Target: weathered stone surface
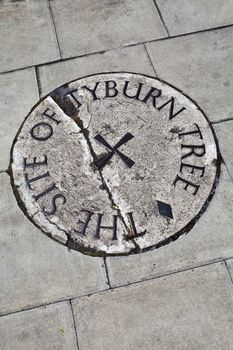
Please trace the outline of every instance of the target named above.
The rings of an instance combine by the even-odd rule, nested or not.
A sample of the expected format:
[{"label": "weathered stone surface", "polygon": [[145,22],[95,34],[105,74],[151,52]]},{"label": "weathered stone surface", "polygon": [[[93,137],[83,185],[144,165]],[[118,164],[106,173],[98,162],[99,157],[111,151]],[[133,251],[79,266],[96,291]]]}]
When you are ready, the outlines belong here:
[{"label": "weathered stone surface", "polygon": [[9,176],[1,173],[0,178],[0,249],[0,296],[0,315],[61,300],[99,291],[108,288],[106,281],[106,276],[103,262],[101,258],[89,257],[75,251],[66,249],[61,245],[54,242],[48,237],[44,235],[26,218],[18,207],[11,188]]},{"label": "weathered stone surface", "polygon": [[232,324],[233,298],[232,285],[227,271],[224,264],[215,264],[190,271],[171,275],[166,277],[137,284],[84,298],[76,299],[73,303],[79,341],[80,350],[116,350],[120,349],[135,350],[143,350],[191,349],[195,350],[204,349],[209,350],[230,349],[233,341],[233,328]]},{"label": "weathered stone surface", "polygon": [[162,14],[164,20],[168,27],[170,34],[175,35],[196,31],[200,31],[206,29],[227,25],[233,23],[233,4],[232,0],[213,0],[209,1],[201,0],[185,0],[187,1],[179,0],[156,0]]},{"label": "weathered stone surface", "polygon": [[6,350],[52,350],[77,350],[77,346],[71,310],[69,302],[63,302],[41,308],[26,311],[6,316],[0,318],[0,348]]},{"label": "weathered stone surface", "polygon": [[1,92],[0,97],[0,106],[1,104],[0,113],[0,146],[1,150],[0,155],[0,171],[5,170],[9,167],[10,157],[10,151],[14,137],[28,112],[38,99],[38,92],[34,68],[21,71],[0,75],[0,88]]},{"label": "weathered stone surface", "polygon": [[93,52],[97,52],[108,49],[116,48],[125,45],[133,44],[168,36],[152,0],[144,0],[143,7],[140,0],[126,0],[122,1],[96,0],[89,1],[88,4],[82,0],[72,1],[74,0],[56,0],[51,2],[54,17],[63,58],[78,55],[82,55]]},{"label": "weathered stone surface", "polygon": [[198,107],[175,89],[153,78],[136,74],[112,73],[87,77],[68,84],[56,90],[36,107],[24,123],[14,145],[12,169],[15,191],[30,218],[52,237],[71,247],[96,254],[118,254],[139,251],[166,243],[174,239],[191,228],[206,206],[212,194],[218,168],[217,151],[213,133],[206,119]]},{"label": "weathered stone surface", "polygon": [[158,76],[183,90],[191,97],[196,100],[203,109],[211,121],[217,121],[232,118],[233,102],[232,96],[233,84],[232,58],[233,52],[232,40],[233,34],[233,27],[220,30],[202,33],[147,44],[147,47]]},{"label": "weathered stone surface", "polygon": [[97,73],[102,72],[106,72],[129,71],[147,74],[150,75],[154,75],[153,67],[152,67],[147,54],[143,45],[138,45],[107,51],[103,53],[94,54],[77,58],[39,67],[39,72],[42,94],[45,95],[47,94],[57,87],[75,78]]},{"label": "weathered stone surface", "polygon": [[29,1],[8,1],[10,2],[0,1],[0,24],[1,22],[0,33],[1,50],[0,61],[0,70],[1,72],[34,65],[41,63],[59,59],[59,53],[51,17],[49,10],[48,3],[46,0],[31,0]]},{"label": "weathered stone surface", "polygon": [[225,167],[223,166],[218,187],[215,195],[209,206],[205,215],[203,215],[195,226],[190,232],[171,244],[162,247],[155,251],[124,257],[119,257],[107,258],[107,264],[111,286],[117,286],[146,279],[205,264],[218,260],[233,257],[233,241],[232,228],[233,222],[232,218],[233,206],[232,197],[233,199],[233,186]]},{"label": "weathered stone surface", "polygon": [[214,130],[215,130],[218,137],[221,154],[223,158],[229,172],[232,179],[233,181],[233,159],[232,155],[233,147],[233,119],[232,121],[228,121],[223,123],[215,124],[214,126]]}]

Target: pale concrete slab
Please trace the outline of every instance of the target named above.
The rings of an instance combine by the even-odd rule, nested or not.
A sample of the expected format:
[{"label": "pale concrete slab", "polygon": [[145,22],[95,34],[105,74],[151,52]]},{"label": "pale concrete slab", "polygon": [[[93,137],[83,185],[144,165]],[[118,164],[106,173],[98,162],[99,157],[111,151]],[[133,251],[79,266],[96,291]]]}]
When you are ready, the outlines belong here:
[{"label": "pale concrete slab", "polygon": [[56,38],[47,0],[32,0],[28,1],[13,1],[9,2],[3,1],[0,2],[0,24],[1,22],[0,33],[1,50],[0,61],[0,70],[1,72],[39,64],[45,62],[52,61],[60,58]]},{"label": "pale concrete slab", "polygon": [[0,103],[1,107],[0,112],[0,145],[1,149],[0,156],[0,171],[8,169],[10,156],[10,151],[13,140],[20,126],[32,107],[38,100],[39,97],[36,79],[35,71],[33,68],[15,72],[3,74],[0,75]]},{"label": "pale concrete slab", "polygon": [[143,6],[140,0],[135,0],[113,1],[105,0],[101,1],[97,0],[79,0],[75,1],[71,0],[53,0],[51,4],[61,49],[62,57],[68,57],[87,54],[93,52],[97,52],[118,47],[160,38],[168,36],[154,4],[152,0],[143,0]]},{"label": "pale concrete slab", "polygon": [[214,125],[214,129],[216,132],[219,141],[220,151],[232,179],[233,179],[233,159],[232,155],[233,147],[233,119],[232,121],[228,121],[223,123],[216,124]]},{"label": "pale concrete slab", "polygon": [[0,318],[0,348],[6,350],[62,350],[77,350],[77,343],[76,341],[72,315],[70,304],[67,302],[63,302],[32,310],[21,312],[3,317]]},{"label": "pale concrete slab", "polygon": [[169,34],[175,35],[207,29],[232,24],[233,22],[233,4],[232,0],[185,0],[187,1],[179,0],[156,0],[162,14],[164,20],[169,30]]},{"label": "pale concrete slab", "polygon": [[139,45],[107,51],[105,53],[95,54],[87,56],[64,61],[39,67],[39,72],[42,95],[47,95],[50,91],[67,82],[84,76],[103,72],[126,71],[148,74],[149,75],[154,75],[154,71],[152,67],[145,49],[144,46],[139,44]]},{"label": "pale concrete slab", "polygon": [[233,101],[232,97],[233,81],[232,59],[233,51],[232,39],[233,35],[233,27],[214,31],[201,33],[147,44],[147,47],[158,76],[163,79],[178,87],[195,100],[205,112],[211,121],[215,121],[222,120],[226,118],[232,118]]},{"label": "pale concrete slab", "polygon": [[9,177],[5,174],[0,174],[0,220],[1,224],[0,233],[0,278],[1,282],[0,287],[0,314],[10,313],[15,311],[69,298],[102,290],[107,288],[105,271],[102,258],[95,258],[84,255],[75,251],[68,251],[67,248],[49,238],[38,229],[26,218],[17,204],[12,191]]},{"label": "pale concrete slab", "polygon": [[107,258],[107,262],[110,280],[112,286],[118,286],[124,284],[154,277],[208,263],[221,259],[233,257],[233,238],[232,231],[233,219],[232,215],[233,209],[233,204],[232,200],[233,194],[233,188],[231,180],[224,166],[222,166],[222,172],[216,192],[207,210],[188,234],[169,244],[151,252],[125,257],[121,257]]},{"label": "pale concrete slab", "polygon": [[124,349],[131,350],[142,349],[146,350],[189,349],[198,350],[202,349],[209,350],[230,349],[233,341],[233,326],[232,322],[233,302],[233,291],[229,275],[223,263],[219,263],[193,270],[137,284],[84,298],[73,300],[74,311],[79,339],[80,350],[113,350]]}]

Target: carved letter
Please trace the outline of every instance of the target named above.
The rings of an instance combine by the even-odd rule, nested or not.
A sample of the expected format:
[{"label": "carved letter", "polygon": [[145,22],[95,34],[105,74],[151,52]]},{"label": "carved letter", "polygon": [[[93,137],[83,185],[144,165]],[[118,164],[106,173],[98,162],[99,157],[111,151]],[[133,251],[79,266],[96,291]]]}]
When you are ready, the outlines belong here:
[{"label": "carved letter", "polygon": [[166,105],[170,104],[169,116],[169,120],[173,119],[176,116],[186,109],[187,108],[183,107],[178,111],[175,114],[174,111],[174,97],[171,97],[171,99],[164,103],[162,106],[158,107],[157,106],[158,110],[160,110],[166,106]]},{"label": "carved letter", "polygon": [[50,176],[49,172],[47,170],[47,172],[43,174],[30,179],[28,178],[28,174],[25,174],[25,178],[28,186],[32,191],[31,183],[34,182],[35,182],[43,178]]},{"label": "carved letter", "polygon": [[156,88],[152,87],[148,93],[146,95],[142,101],[143,102],[145,102],[145,104],[150,97],[151,97],[153,102],[153,105],[156,109],[156,98],[160,97],[161,95],[161,90],[160,90]]},{"label": "carved letter", "polygon": [[195,174],[195,170],[200,171],[201,173],[200,177],[203,177],[205,171],[205,167],[198,166],[182,163],[181,162],[180,171],[182,174],[183,172],[183,168],[187,168],[192,170],[191,171],[187,171],[188,173]]},{"label": "carved letter", "polygon": [[42,192],[38,194],[33,196],[34,197],[36,201],[40,198],[44,196],[48,193],[54,190],[55,188],[56,190],[56,187],[54,183],[52,185]]},{"label": "carved letter", "polygon": [[[206,152],[205,149],[205,145],[184,145],[182,144],[181,146],[183,150],[183,148],[187,148],[191,149],[190,152],[189,152],[182,156],[182,159],[186,158],[190,156],[194,155],[198,157],[202,157]],[[197,153],[197,150],[199,150],[199,153]]]},{"label": "carved letter", "polygon": [[37,157],[34,157],[33,159],[33,163],[28,163],[26,162],[27,158],[24,158],[24,169],[28,168],[29,167],[35,168],[34,167],[43,165],[47,166],[47,157],[48,156],[44,155],[44,160],[40,161],[37,162]]},{"label": "carved letter", "polygon": [[79,102],[79,101],[74,94],[74,92],[77,92],[78,90],[79,89],[75,89],[69,92],[64,95],[64,99],[67,99],[67,97],[71,97],[71,101],[73,98],[73,101],[78,105],[78,109],[81,105],[82,107],[82,103]]},{"label": "carved letter", "polygon": [[113,226],[105,226],[101,225],[102,218],[103,214],[98,213],[96,232],[95,237],[96,239],[100,239],[100,229],[111,229],[113,232],[112,240],[116,240],[117,238],[117,219],[118,215],[113,215]]},{"label": "carved letter", "polygon": [[197,130],[187,132],[183,133],[178,133],[180,139],[182,136],[188,135],[197,134],[198,134],[200,139],[203,139],[202,134],[198,125],[197,124],[193,124],[197,127]]},{"label": "carved letter", "polygon": [[79,219],[78,224],[83,224],[80,229],[81,230],[78,230],[74,229],[75,232],[81,235],[85,236],[85,232],[88,225],[92,216],[94,213],[90,211],[84,209],[81,211],[87,213],[87,215],[85,221],[80,220]]},{"label": "carved letter", "polygon": [[47,117],[51,120],[55,122],[56,122],[57,126],[61,121],[58,120],[53,117],[57,114],[55,113],[53,113],[53,110],[51,115],[50,113],[49,115],[48,111],[52,111],[51,110],[52,109],[48,108],[43,112],[43,115]]},{"label": "carved letter", "polygon": [[139,100],[139,94],[140,96],[141,89],[143,85],[142,83],[139,83],[137,90],[133,96],[128,95],[127,92],[129,81],[125,81],[124,87],[123,89],[123,93],[126,97],[130,98],[134,98],[138,100]]},{"label": "carved letter", "polygon": [[[48,139],[52,136],[53,132],[53,130],[51,126],[51,125],[48,124],[44,122],[40,122],[33,126],[33,128],[31,130],[31,136],[35,139],[39,141],[44,141]],[[45,136],[41,136],[35,135],[35,129],[38,128],[39,128],[38,134],[40,132],[40,128],[43,128],[41,127],[46,128],[47,128],[47,131]]]},{"label": "carved letter", "polygon": [[138,233],[136,227],[133,217],[133,213],[132,212],[128,212],[130,213],[127,213],[127,215],[129,218],[133,233],[133,235],[129,235],[128,238],[128,239],[140,236],[145,234],[146,232],[146,230],[145,230],[142,232]]},{"label": "carved letter", "polygon": [[[118,90],[116,89],[117,83],[115,81],[111,80],[112,81],[105,81],[105,97],[114,97],[118,95]],[[112,91],[112,94],[110,94],[110,91]]]},{"label": "carved letter", "polygon": [[45,208],[44,206],[43,210],[46,215],[52,215],[56,213],[57,209],[57,202],[56,204],[57,199],[61,198],[62,200],[62,205],[66,203],[66,199],[64,195],[60,194],[57,194],[52,197],[52,209],[50,211],[45,209]]},{"label": "carved letter", "polygon": [[194,191],[190,193],[194,194],[192,195],[196,195],[196,194],[200,186],[188,181],[182,178],[178,175],[177,176],[174,182],[173,183],[174,187],[178,181],[185,183],[185,186],[182,188],[185,189],[187,191],[189,187],[193,187],[194,189]]},{"label": "carved letter", "polygon": [[92,89],[86,86],[82,86],[82,88],[87,90],[92,94],[93,100],[96,100],[100,98],[97,98],[96,94],[96,90],[99,84],[99,82],[96,82],[94,89]]}]

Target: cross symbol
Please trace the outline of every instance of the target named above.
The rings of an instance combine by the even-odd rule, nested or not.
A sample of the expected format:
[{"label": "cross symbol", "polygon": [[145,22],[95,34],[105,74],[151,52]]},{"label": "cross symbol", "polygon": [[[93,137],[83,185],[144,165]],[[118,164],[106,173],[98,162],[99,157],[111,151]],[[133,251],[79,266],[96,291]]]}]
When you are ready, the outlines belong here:
[{"label": "cross symbol", "polygon": [[94,162],[94,165],[99,169],[103,167],[111,158],[114,154],[118,154],[119,157],[123,160],[126,165],[130,168],[136,163],[133,161],[117,149],[121,146],[126,143],[134,137],[131,133],[126,133],[118,142],[113,148],[100,134],[95,135],[95,139],[102,144],[112,152],[109,152],[105,155]]}]

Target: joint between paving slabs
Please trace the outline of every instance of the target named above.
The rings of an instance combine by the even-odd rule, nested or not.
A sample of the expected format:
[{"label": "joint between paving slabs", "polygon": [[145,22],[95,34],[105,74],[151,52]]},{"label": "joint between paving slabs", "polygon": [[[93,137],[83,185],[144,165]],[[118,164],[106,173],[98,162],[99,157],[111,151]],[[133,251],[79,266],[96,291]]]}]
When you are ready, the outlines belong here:
[{"label": "joint between paving slabs", "polygon": [[[228,25],[224,25],[217,27],[213,27],[205,29],[199,30],[198,30],[191,32],[183,33],[175,35],[169,35],[169,36],[156,39],[146,40],[135,43],[126,44],[122,46],[117,46],[112,48],[108,50],[103,50],[77,55],[75,55],[71,57],[63,57],[49,61],[42,62],[35,65],[29,65],[23,66],[13,69],[6,70],[4,71],[0,71],[0,75],[11,73],[28,69],[35,67],[39,68],[44,66],[48,66],[59,63],[76,59],[105,53],[124,48],[128,48],[156,42],[182,37],[208,32],[220,30],[233,27],[233,24],[226,24]],[[228,119],[232,121],[232,118]],[[217,123],[217,120],[216,122],[213,123]]]},{"label": "joint between paving slabs", "polygon": [[107,257],[103,257],[104,265],[106,273],[107,282],[107,286],[108,285],[110,289],[112,289],[111,282],[110,284],[110,279],[108,269],[106,258]]},{"label": "joint between paving slabs", "polygon": [[154,4],[156,8],[162,23],[167,33],[168,37],[170,37],[170,34],[167,26],[164,20],[161,12],[156,0],[153,0]]},{"label": "joint between paving slabs", "polygon": [[56,38],[57,46],[60,60],[61,58],[62,60],[62,57],[60,45],[58,37],[58,35],[55,22],[52,9],[50,0],[47,0],[50,13],[52,23],[55,37]]},{"label": "joint between paving slabs", "polygon": [[223,157],[222,156],[221,154],[221,161],[225,166],[228,174],[232,183],[233,183],[233,178],[231,173]]},{"label": "joint between paving slabs", "polygon": [[153,70],[156,77],[158,76],[158,75],[155,68],[153,64],[147,48],[145,43],[143,43],[144,49],[148,58],[150,64]]},{"label": "joint between paving slabs", "polygon": [[230,279],[233,284],[233,278],[229,270],[226,260],[224,260],[224,263],[230,278]]},{"label": "joint between paving slabs", "polygon": [[[74,105],[71,101],[64,103],[62,99],[62,95],[60,95],[60,91],[56,91],[52,97],[54,101],[63,112],[74,121],[79,128],[83,135],[85,139],[90,152],[94,162],[98,159],[98,157],[94,150],[94,149],[90,140],[88,126],[89,128],[91,120],[90,120],[87,127],[84,127],[84,124],[78,113],[78,107]],[[105,179],[101,169],[99,169],[93,165],[91,165],[94,172],[98,172],[101,180],[101,185],[103,189],[107,191],[108,197],[112,208],[116,210],[118,216],[122,223],[127,234],[126,234],[124,238],[130,240],[134,244],[134,248],[131,253],[135,252],[140,252],[141,250],[139,246],[136,242],[133,236],[132,230],[127,224],[119,205],[114,200],[112,192]]]},{"label": "joint between paving slabs", "polygon": [[42,89],[40,77],[39,72],[39,67],[37,66],[35,66],[35,72],[37,84],[38,90],[39,99],[40,98],[42,97]]},{"label": "joint between paving slabs", "polygon": [[2,174],[6,173],[7,175],[11,175],[9,173],[9,169],[5,169],[7,170],[0,170],[0,174]]},{"label": "joint between paving slabs", "polygon": [[74,312],[71,299],[69,299],[69,302],[72,316],[73,322],[73,324],[75,336],[76,341],[77,349],[78,350],[80,349],[79,344],[77,331],[76,322],[74,314]]},{"label": "joint between paving slabs", "polygon": [[[0,318],[10,315],[16,314],[27,311],[50,305],[54,305],[63,302],[71,302],[75,299],[88,298],[92,296],[99,295],[103,293],[108,292],[111,290],[115,290],[135,285],[142,283],[159,279],[169,276],[179,274],[196,269],[217,264],[226,262],[233,259],[233,255],[223,259],[221,258],[217,258],[205,263],[195,264],[186,268],[185,267],[174,271],[168,271],[161,274],[156,275],[152,276],[126,283],[124,283],[108,288],[100,290],[73,296],[72,299],[68,298],[62,298],[56,301],[41,303],[29,306],[23,307],[18,310],[7,312],[0,312]],[[77,327],[77,318],[75,321]]]}]

